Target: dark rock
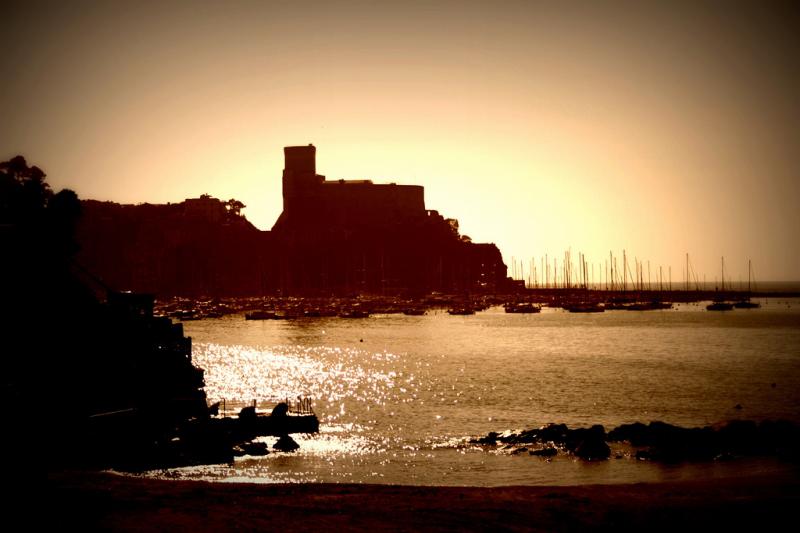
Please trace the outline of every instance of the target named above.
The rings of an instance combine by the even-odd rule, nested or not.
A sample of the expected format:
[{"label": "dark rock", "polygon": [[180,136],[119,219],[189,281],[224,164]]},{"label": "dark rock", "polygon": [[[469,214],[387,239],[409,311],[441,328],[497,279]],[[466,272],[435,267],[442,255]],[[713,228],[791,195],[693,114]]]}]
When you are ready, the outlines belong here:
[{"label": "dark rock", "polygon": [[493,445],[497,443],[498,433],[494,432],[489,432],[486,436],[479,438],[470,440],[470,442],[476,444],[489,445]]},{"label": "dark rock", "polygon": [[234,447],[234,455],[239,456],[247,455],[254,456],[263,456],[268,455],[269,451],[266,443],[260,442],[247,442]]},{"label": "dark rock", "polygon": [[589,460],[602,460],[610,457],[610,449],[605,440],[614,442],[627,441],[633,446],[641,449],[635,452],[635,458],[665,462],[726,460],[732,457],[766,454],[796,460],[800,455],[800,426],[786,420],[757,422],[744,420],[734,420],[712,427],[685,428],[655,420],[647,425],[640,423],[624,424],[606,433],[602,425],[597,425],[587,428],[569,429],[565,424],[549,424],[539,428],[515,432],[508,431],[501,434],[493,432],[470,442],[493,445],[503,443],[508,450],[517,449],[511,453],[520,453],[533,445],[547,444],[545,448],[528,451],[532,455],[546,456],[557,453],[555,446],[562,448],[581,458]]},{"label": "dark rock", "polygon": [[653,459],[653,455],[651,451],[652,450],[646,449],[644,450],[640,450],[636,451],[635,455],[636,459],[643,460],[651,460]]},{"label": "dark rock", "polygon": [[287,403],[281,402],[276,405],[271,412],[271,416],[276,417],[287,416],[289,408]]},{"label": "dark rock", "polygon": [[776,454],[782,457],[797,459],[800,448],[800,426],[785,420],[778,420],[776,421],[763,421],[759,426],[758,432],[761,440],[761,446],[763,451]]},{"label": "dark rock", "polygon": [[540,441],[538,434],[539,430],[537,429],[528,429],[530,430],[525,430],[518,434],[517,439],[518,442],[531,443],[535,443]]},{"label": "dark rock", "polygon": [[509,430],[502,432],[497,435],[497,441],[512,444],[526,444],[531,443],[536,441],[531,439],[526,435],[527,431],[518,431]]},{"label": "dark rock", "polygon": [[628,441],[631,445],[638,446],[647,444],[649,436],[649,431],[648,426],[639,422],[631,424],[624,424],[612,430],[608,434],[608,440],[614,442]]},{"label": "dark rock", "polygon": [[565,424],[555,424],[551,423],[540,428],[536,432],[537,439],[544,442],[549,441],[557,443],[566,443],[569,430]]},{"label": "dark rock", "polygon": [[591,461],[594,460],[604,460],[609,458],[610,454],[610,449],[604,439],[595,436],[586,439],[580,442],[575,449],[574,455],[582,459]]},{"label": "dark rock", "polygon": [[676,426],[662,422],[655,421],[650,423],[648,427],[649,433],[648,442],[652,447],[653,458],[666,462],[678,462],[686,459],[687,452],[690,447],[688,440],[688,436],[689,430]]},{"label": "dark rock", "polygon": [[556,456],[558,452],[557,448],[553,447],[545,447],[543,448],[529,451],[529,454],[534,456],[549,457]]},{"label": "dark rock", "polygon": [[681,427],[658,421],[654,421],[649,424],[648,429],[647,444],[663,446],[673,446],[680,443],[687,430]]},{"label": "dark rock", "polygon": [[652,422],[643,430],[640,426],[636,431],[632,444],[639,446],[649,446],[649,450],[641,450],[636,453],[637,458],[641,458],[666,462],[679,462],[689,460],[710,460],[719,454],[718,438],[712,428],[683,428],[660,422]]},{"label": "dark rock", "polygon": [[604,426],[599,424],[595,424],[589,428],[589,432],[593,435],[602,439],[605,440],[607,436]]},{"label": "dark rock", "polygon": [[701,428],[693,428],[686,430],[685,438],[684,451],[686,458],[692,460],[709,460],[719,453],[720,448],[718,434],[710,427],[705,427]]},{"label": "dark rock", "polygon": [[734,420],[726,423],[717,430],[719,444],[722,449],[748,454],[756,453],[762,447],[758,427],[755,422],[747,420]]},{"label": "dark rock", "polygon": [[282,435],[278,440],[273,446],[273,449],[280,451],[287,452],[292,452],[299,449],[299,445],[288,435]]},{"label": "dark rock", "polygon": [[238,415],[240,420],[248,420],[253,419],[257,416],[256,414],[256,410],[254,406],[248,406],[241,409]]},{"label": "dark rock", "polygon": [[563,442],[569,451],[575,452],[580,445],[585,442],[600,443],[605,444],[606,434],[603,425],[595,425],[590,428],[579,428],[572,430],[567,430],[566,436]]},{"label": "dark rock", "polygon": [[510,430],[508,430],[497,436],[497,440],[503,443],[510,444],[517,444],[522,442],[520,439],[520,434]]}]

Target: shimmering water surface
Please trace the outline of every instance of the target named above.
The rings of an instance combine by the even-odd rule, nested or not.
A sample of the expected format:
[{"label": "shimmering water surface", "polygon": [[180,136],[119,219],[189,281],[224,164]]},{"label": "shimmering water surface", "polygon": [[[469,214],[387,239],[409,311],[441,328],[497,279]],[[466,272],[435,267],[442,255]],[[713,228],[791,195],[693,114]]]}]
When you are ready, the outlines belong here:
[{"label": "shimmering water surface", "polygon": [[549,422],[567,423],[570,427],[604,424],[608,430],[622,423],[657,420],[685,426],[706,425],[733,418],[785,418],[800,422],[800,299],[761,300],[762,309],[709,313],[702,304],[685,304],[668,311],[610,311],[599,314],[573,314],[550,308],[534,315],[506,314],[498,307],[470,316],[451,316],[441,311],[423,316],[375,315],[368,319],[315,318],[281,321],[246,321],[240,316],[185,323],[186,334],[194,338],[194,362],[205,369],[208,402],[224,399],[230,414],[255,399],[264,409],[285,398],[310,397],[323,427],[317,436],[296,436],[301,448],[297,453],[238,459],[234,464],[179,469],[161,474],[178,477],[257,482],[326,481],[466,485],[563,484],[650,481],[700,475],[730,475],[743,468],[758,469],[781,468],[770,461],[740,461],[664,467],[627,457],[591,464],[563,456],[550,460],[485,450],[467,444],[468,439],[491,431],[536,427]]}]

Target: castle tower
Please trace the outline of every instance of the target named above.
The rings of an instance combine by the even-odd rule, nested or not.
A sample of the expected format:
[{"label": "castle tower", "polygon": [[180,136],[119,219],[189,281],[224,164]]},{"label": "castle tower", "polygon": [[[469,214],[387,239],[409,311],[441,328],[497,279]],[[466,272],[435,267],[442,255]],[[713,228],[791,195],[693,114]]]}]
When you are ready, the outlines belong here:
[{"label": "castle tower", "polygon": [[316,175],[316,149],[312,144],[305,146],[289,146],[284,148],[285,163],[283,173],[283,209],[285,216],[292,218],[303,215],[311,206],[311,201],[317,194],[317,187],[324,181],[324,177]]},{"label": "castle tower", "polygon": [[285,163],[284,176],[287,172],[295,174],[316,174],[315,159],[316,149],[312,143],[306,146],[288,146],[284,148]]}]

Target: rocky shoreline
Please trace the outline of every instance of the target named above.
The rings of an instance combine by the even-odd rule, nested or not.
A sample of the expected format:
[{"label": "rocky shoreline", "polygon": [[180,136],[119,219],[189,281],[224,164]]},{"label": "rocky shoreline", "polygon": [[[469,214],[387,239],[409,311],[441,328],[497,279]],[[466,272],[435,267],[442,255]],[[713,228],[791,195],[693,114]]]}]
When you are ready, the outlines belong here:
[{"label": "rocky shoreline", "polygon": [[685,428],[658,421],[645,424],[639,422],[621,425],[607,432],[602,425],[571,429],[564,424],[549,424],[536,428],[518,431],[492,432],[471,440],[470,444],[514,454],[528,454],[533,456],[550,457],[560,454],[569,454],[587,461],[607,460],[613,455],[609,443],[619,443],[625,451],[618,451],[614,456],[619,459],[628,454],[638,459],[672,463],[687,461],[723,460],[749,456],[771,456],[793,460],[797,459],[800,448],[800,425],[784,420],[770,421],[732,420],[715,425],[696,428]]}]

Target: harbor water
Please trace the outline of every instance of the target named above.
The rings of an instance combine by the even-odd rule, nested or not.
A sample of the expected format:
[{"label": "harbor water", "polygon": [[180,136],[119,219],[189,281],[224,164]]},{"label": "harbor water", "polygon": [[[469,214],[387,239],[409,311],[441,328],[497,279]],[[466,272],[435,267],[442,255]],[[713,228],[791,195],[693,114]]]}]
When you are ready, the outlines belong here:
[{"label": "harbor water", "polygon": [[296,435],[299,451],[239,458],[232,464],[183,468],[149,473],[158,477],[257,482],[354,482],[428,485],[472,485],[477,486],[606,483],[669,480],[695,476],[728,476],[744,471],[785,468],[778,460],[737,459],[733,461],[661,465],[639,460],[613,444],[611,460],[590,463],[565,455],[547,459],[469,444],[470,439],[488,432],[538,427],[552,421],[579,428],[601,423],[608,430],[622,423],[660,421],[687,427],[705,426],[733,419],[787,419],[800,423],[800,299],[760,299],[761,309],[707,312],[704,301],[659,311],[611,311],[593,314],[575,314],[545,307],[540,314],[506,314],[500,306],[469,316],[452,316],[441,310],[417,317],[398,314],[374,315],[367,319],[307,318],[292,320],[245,321],[241,315],[185,323],[185,333],[193,338],[193,362],[204,369],[209,403],[222,400],[229,415],[254,401],[264,410],[285,399],[309,398],[322,426],[319,435]]}]

